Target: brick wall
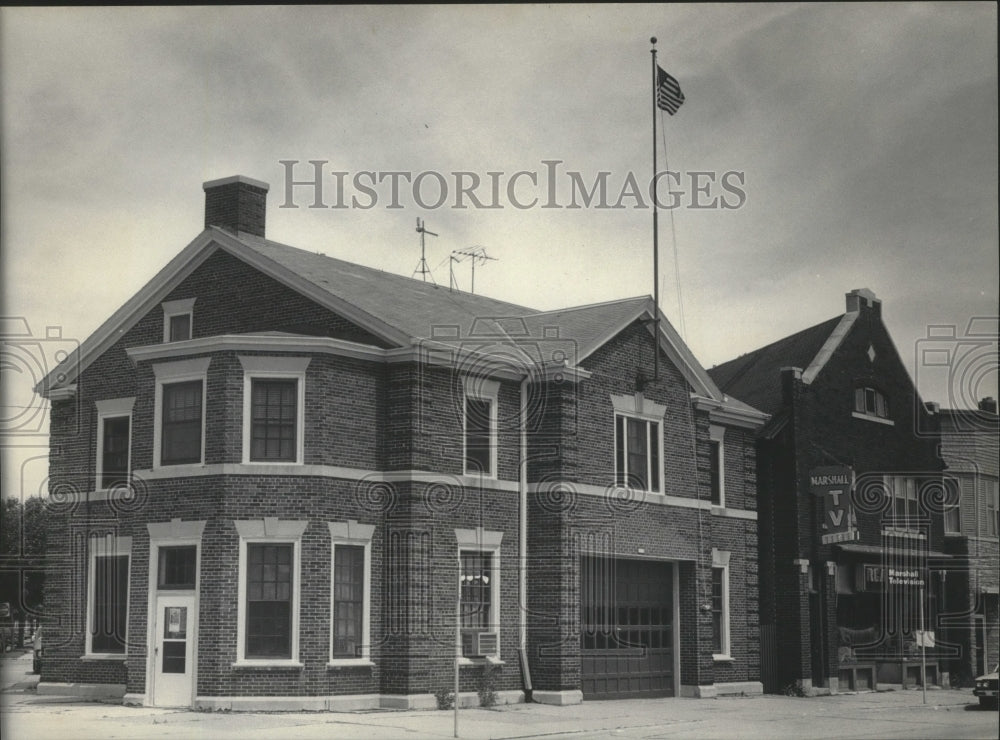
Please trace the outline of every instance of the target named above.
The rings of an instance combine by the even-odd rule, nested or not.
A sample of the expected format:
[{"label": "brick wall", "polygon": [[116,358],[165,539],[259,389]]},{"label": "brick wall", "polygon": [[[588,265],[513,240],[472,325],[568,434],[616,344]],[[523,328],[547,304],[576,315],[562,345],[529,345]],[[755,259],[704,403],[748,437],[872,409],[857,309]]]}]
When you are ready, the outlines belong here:
[{"label": "brick wall", "polygon": [[[778,678],[781,684],[804,679],[823,682],[827,676],[836,675],[838,635],[836,629],[835,584],[826,572],[825,562],[850,562],[836,546],[820,542],[821,511],[816,497],[810,493],[809,472],[816,466],[843,464],[851,466],[860,482],[887,474],[907,475],[929,483],[940,479],[941,462],[937,455],[938,439],[928,432],[937,424],[917,401],[912,382],[877,312],[865,306],[848,335],[811,384],[794,381],[776,420],[785,420],[785,426],[771,438],[762,438],[758,445],[762,518],[761,560],[765,576],[761,591],[765,621],[777,624],[779,661]],[[882,530],[887,514],[880,502],[855,502],[860,545],[885,546]],[[883,393],[889,402],[891,425],[853,417],[855,387],[871,386]],[[944,546],[943,525],[939,508],[928,498],[923,509],[928,548],[940,551]],[[815,583],[821,597],[809,597],[806,578],[792,561],[801,557],[813,564]],[[869,346],[875,349],[874,362],[868,356]],[[907,546],[904,540],[889,545]]]}]

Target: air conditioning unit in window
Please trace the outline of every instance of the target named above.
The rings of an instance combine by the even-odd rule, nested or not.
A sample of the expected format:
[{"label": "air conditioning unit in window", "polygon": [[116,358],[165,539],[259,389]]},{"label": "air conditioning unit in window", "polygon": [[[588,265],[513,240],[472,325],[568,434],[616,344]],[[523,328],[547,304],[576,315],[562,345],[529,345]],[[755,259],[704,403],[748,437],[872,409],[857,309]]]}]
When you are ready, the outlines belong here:
[{"label": "air conditioning unit in window", "polygon": [[462,639],[463,655],[466,657],[482,657],[496,655],[498,651],[498,633],[494,632],[488,632],[471,631],[462,633]]}]

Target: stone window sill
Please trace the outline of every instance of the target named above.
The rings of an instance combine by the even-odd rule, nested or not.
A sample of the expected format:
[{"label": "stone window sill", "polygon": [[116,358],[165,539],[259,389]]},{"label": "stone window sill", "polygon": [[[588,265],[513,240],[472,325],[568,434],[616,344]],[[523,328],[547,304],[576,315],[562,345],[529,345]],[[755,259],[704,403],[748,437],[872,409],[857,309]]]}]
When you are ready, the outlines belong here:
[{"label": "stone window sill", "polygon": [[94,654],[88,654],[81,656],[81,660],[88,661],[115,661],[124,662],[127,660],[127,656],[122,654],[102,654],[96,653]]},{"label": "stone window sill", "polygon": [[375,664],[372,660],[363,658],[361,659],[332,659],[327,664],[327,670],[337,670],[355,668],[374,668]]},{"label": "stone window sill", "polygon": [[469,658],[464,656],[459,658],[459,667],[495,665],[500,666],[506,665],[505,661],[493,656],[481,658]]},{"label": "stone window sill", "polygon": [[883,424],[890,426],[895,426],[894,421],[890,419],[876,416],[855,411],[851,415],[855,418]]},{"label": "stone window sill", "polygon": [[245,661],[238,661],[232,664],[233,668],[239,670],[301,670],[305,667],[302,663],[294,660],[247,660]]}]

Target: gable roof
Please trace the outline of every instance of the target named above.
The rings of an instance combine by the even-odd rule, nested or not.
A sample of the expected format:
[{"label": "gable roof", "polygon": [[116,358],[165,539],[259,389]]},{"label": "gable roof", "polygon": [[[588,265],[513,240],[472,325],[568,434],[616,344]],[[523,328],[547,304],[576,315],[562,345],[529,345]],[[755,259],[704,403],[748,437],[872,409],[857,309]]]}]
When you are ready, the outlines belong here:
[{"label": "gable roof", "polygon": [[[243,232],[236,234],[211,226],[201,233],[76,349],[75,353],[40,382],[36,390],[43,394],[70,388],[78,375],[151,310],[219,248],[379,337],[392,347],[408,347],[426,339],[454,345],[485,327],[489,334],[516,345],[520,337],[541,338],[548,327],[558,327],[560,338],[575,342],[577,364],[635,321],[654,317],[653,298],[644,296],[549,311],[541,311],[484,296],[457,291],[286,245]],[[762,416],[755,409],[725,397],[660,311],[660,345],[697,394],[737,413]],[[447,329],[440,337],[435,329]]]},{"label": "gable roof", "polygon": [[784,367],[796,367],[809,370],[814,378],[836,346],[857,314],[848,313],[828,320],[712,368],[707,371],[723,393],[729,394],[772,416],[778,412],[782,404],[780,370]]},{"label": "gable roof", "polygon": [[534,309],[494,299],[486,296],[451,290],[428,282],[364,266],[242,233],[236,239],[258,255],[276,264],[387,326],[397,329],[402,336],[382,337],[398,344],[408,344],[414,339],[431,338],[435,326],[458,326],[465,337],[471,332],[477,319],[485,317],[520,316],[533,313]]}]

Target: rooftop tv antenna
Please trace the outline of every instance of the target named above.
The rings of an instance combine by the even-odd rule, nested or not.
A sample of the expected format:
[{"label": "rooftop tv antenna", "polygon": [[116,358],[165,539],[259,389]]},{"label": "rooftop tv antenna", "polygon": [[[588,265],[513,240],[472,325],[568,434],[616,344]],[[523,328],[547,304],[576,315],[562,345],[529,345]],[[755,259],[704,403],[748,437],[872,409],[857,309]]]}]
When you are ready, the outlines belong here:
[{"label": "rooftop tv antenna", "polygon": [[451,253],[449,266],[450,274],[450,291],[456,287],[456,282],[454,276],[454,264],[468,259],[471,260],[471,288],[470,292],[474,294],[475,267],[477,263],[481,264],[485,264],[489,261],[498,261],[498,258],[493,258],[486,253],[485,247],[481,246],[475,246],[467,249],[455,250]]},{"label": "rooftop tv antenna", "polygon": [[425,283],[429,274],[432,283],[436,284],[430,269],[428,266],[425,255],[425,233],[437,237],[437,234],[426,229],[423,221],[418,216],[416,230],[420,235],[421,257],[419,263],[414,271],[413,276],[420,274]]}]

